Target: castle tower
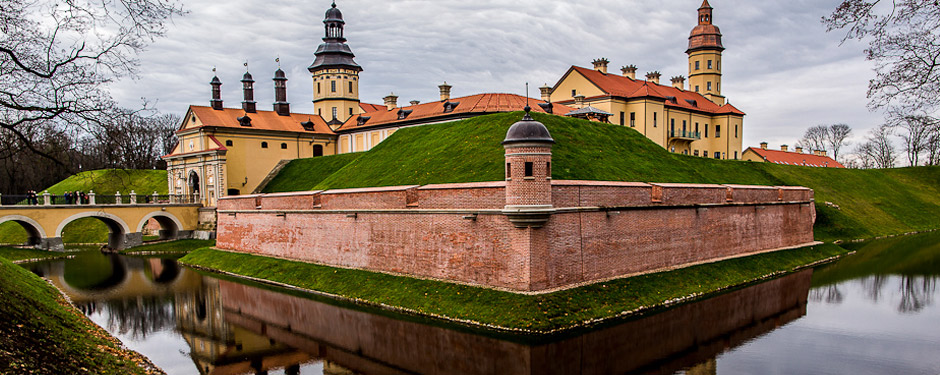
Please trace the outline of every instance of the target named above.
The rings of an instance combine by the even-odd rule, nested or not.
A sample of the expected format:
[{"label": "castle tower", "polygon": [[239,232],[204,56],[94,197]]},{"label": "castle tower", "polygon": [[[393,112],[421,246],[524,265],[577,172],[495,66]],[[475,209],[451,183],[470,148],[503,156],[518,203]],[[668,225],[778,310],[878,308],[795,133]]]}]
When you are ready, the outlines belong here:
[{"label": "castle tower", "polygon": [[725,97],[721,95],[721,60],[723,48],[720,29],[713,24],[713,9],[708,2],[708,0],[704,0],[698,11],[698,24],[692,31],[689,38],[689,46],[686,52],[689,56],[689,90],[697,92],[719,105],[725,105]]},{"label": "castle tower", "polygon": [[325,31],[324,43],[319,46],[315,54],[316,59],[308,69],[313,78],[313,101],[315,112],[328,122],[344,122],[353,115],[360,113],[358,83],[359,74],[363,69],[353,60],[354,56],[343,35],[345,23],[342,14],[334,2],[327,11],[324,19]]},{"label": "castle tower", "polygon": [[547,128],[529,115],[530,107],[525,106],[526,114],[523,119],[510,127],[503,143],[505,151],[506,175],[505,206],[503,212],[516,228],[541,228],[549,219],[553,211],[551,180],[551,149],[554,142]]}]

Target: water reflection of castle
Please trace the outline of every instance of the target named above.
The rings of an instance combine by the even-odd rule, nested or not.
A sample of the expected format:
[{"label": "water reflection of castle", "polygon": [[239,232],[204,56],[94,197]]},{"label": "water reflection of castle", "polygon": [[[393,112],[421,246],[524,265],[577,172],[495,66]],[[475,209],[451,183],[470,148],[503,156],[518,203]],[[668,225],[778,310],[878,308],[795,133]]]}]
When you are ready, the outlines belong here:
[{"label": "water reflection of castle", "polygon": [[[74,297],[87,299],[79,304],[90,312],[107,306],[116,324],[136,328],[145,336],[148,331],[176,329],[189,347],[189,356],[201,374],[262,374],[282,370],[287,374],[309,373],[311,369],[327,374],[594,374],[657,373],[716,374],[716,356],[805,315],[812,271],[806,271],[675,308],[660,313],[588,332],[533,342],[529,339],[503,340],[485,335],[350,309],[308,299],[201,276],[189,270],[177,268],[173,262],[117,257],[108,259],[113,274],[101,278],[103,283],[83,292],[74,286],[64,288],[79,292]],[[157,289],[146,296],[122,297],[121,291],[134,290],[139,280],[150,280]],[[55,282],[65,282],[61,267],[48,267],[40,271]],[[110,297],[92,301],[91,295]]]}]

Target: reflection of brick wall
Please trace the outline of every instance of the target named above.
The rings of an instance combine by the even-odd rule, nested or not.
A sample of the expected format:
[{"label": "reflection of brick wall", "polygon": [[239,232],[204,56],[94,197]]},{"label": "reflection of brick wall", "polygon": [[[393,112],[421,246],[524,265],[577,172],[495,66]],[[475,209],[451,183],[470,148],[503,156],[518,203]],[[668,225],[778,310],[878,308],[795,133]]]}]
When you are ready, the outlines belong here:
[{"label": "reflection of brick wall", "polygon": [[650,272],[813,242],[812,226],[815,214],[811,190],[803,188],[662,184],[580,181],[552,181],[552,201],[557,211],[542,229],[515,229],[500,209],[505,203],[504,182],[377,188],[225,198],[219,202],[218,248],[336,266],[411,275],[523,291],[542,291],[607,279]]},{"label": "reflection of brick wall", "polygon": [[813,271],[805,271],[684,305],[647,317],[626,322],[574,337],[565,337],[534,345],[500,340],[493,337],[344,308],[312,300],[225,281],[219,281],[220,300],[228,323],[264,336],[358,372],[372,374],[420,373],[425,374],[585,374],[672,373],[707,360],[804,315]]}]

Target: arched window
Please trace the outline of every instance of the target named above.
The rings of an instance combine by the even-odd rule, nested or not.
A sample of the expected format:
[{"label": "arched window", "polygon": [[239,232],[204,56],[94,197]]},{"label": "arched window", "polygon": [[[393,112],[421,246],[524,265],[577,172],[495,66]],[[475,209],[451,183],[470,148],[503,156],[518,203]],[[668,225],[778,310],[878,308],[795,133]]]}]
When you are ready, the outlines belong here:
[{"label": "arched window", "polygon": [[233,146],[233,141],[231,140],[226,140],[226,141],[225,145],[229,147]]},{"label": "arched window", "polygon": [[287,149],[288,147],[287,148],[287,143],[281,143],[281,149]]},{"label": "arched window", "polygon": [[268,148],[268,143],[266,142],[262,142],[261,145],[261,147],[265,149]]}]

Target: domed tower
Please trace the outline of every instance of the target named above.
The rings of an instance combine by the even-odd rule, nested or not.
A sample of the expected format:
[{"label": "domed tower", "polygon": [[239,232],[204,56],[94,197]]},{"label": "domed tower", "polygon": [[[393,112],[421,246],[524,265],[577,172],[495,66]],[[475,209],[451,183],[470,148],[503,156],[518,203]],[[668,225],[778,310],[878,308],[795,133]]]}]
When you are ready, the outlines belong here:
[{"label": "domed tower", "polygon": [[510,127],[503,143],[505,151],[506,175],[505,206],[503,212],[516,228],[541,228],[549,219],[553,211],[551,181],[551,149],[554,141],[546,127],[529,115],[530,107],[525,106],[526,113],[523,119]]},{"label": "domed tower", "polygon": [[333,1],[331,8],[327,10],[324,21],[325,27],[325,37],[315,53],[316,59],[308,69],[313,78],[314,108],[317,114],[327,121],[335,124],[345,122],[350,116],[360,113],[358,85],[359,72],[363,70],[354,60],[354,56],[343,35],[345,23],[341,12]]},{"label": "domed tower", "polygon": [[721,60],[723,48],[720,29],[713,24],[713,10],[708,1],[704,0],[698,11],[698,24],[692,31],[689,38],[689,45],[688,50],[690,69],[689,74],[690,90],[697,92],[719,105],[725,105],[725,97],[721,95]]}]

